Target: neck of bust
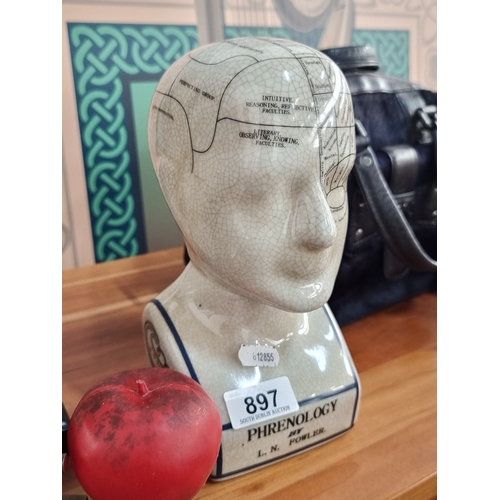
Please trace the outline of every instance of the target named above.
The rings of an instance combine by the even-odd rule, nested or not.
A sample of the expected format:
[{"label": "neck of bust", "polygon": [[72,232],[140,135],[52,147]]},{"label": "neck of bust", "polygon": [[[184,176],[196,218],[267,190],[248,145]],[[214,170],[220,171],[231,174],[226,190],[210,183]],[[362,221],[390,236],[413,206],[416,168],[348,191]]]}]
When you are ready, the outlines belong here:
[{"label": "neck of bust", "polygon": [[277,345],[295,335],[307,333],[309,322],[308,313],[300,313],[284,311],[254,299],[237,293],[203,273],[190,262],[184,271],[174,284],[170,301],[182,302],[184,311],[192,317],[193,324],[202,323],[211,333],[222,336],[240,343]]}]

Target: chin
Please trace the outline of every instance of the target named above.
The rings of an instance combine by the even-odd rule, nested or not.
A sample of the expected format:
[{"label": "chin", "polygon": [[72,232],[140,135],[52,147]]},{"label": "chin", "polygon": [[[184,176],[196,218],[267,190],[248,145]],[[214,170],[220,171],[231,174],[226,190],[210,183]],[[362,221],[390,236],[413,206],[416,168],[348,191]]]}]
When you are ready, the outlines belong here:
[{"label": "chin", "polygon": [[298,313],[305,313],[314,311],[322,307],[328,300],[331,294],[333,287],[325,288],[324,284],[316,283],[301,287],[293,286],[287,287],[283,287],[279,290],[272,290],[272,291],[256,294],[252,297],[275,308],[289,312]]},{"label": "chin", "polygon": [[271,280],[269,275],[262,276],[254,274],[252,283],[239,280],[234,280],[230,273],[224,274],[214,272],[211,266],[200,266],[205,270],[206,274],[233,293],[287,312],[302,313],[310,312],[319,309],[327,302],[331,295],[336,275],[336,268],[330,267],[326,272],[320,273],[314,278],[291,279],[277,274]]},{"label": "chin", "polygon": [[310,300],[312,299],[304,300],[297,299],[295,300],[285,299],[280,301],[268,302],[268,304],[278,309],[289,312],[294,313],[306,313],[314,311],[320,308],[327,302],[328,298],[320,300],[318,299]]}]

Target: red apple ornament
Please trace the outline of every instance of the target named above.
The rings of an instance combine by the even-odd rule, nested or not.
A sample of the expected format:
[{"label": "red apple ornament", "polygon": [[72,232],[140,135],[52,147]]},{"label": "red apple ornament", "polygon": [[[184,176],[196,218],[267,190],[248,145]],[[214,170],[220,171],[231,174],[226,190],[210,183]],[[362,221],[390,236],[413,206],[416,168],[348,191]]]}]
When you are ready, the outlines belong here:
[{"label": "red apple ornament", "polygon": [[222,432],[220,415],[214,402],[197,382],[180,373],[166,368],[145,368],[117,373],[103,380],[90,389],[83,397],[72,415],[68,430],[68,447],[75,474],[86,493],[95,500],[191,500],[204,485],[214,466],[220,448]]}]

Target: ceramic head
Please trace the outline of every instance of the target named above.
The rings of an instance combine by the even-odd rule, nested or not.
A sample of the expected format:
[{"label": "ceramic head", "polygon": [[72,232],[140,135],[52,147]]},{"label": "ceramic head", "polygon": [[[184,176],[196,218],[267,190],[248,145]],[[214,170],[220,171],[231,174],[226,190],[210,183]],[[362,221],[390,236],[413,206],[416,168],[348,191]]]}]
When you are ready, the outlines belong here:
[{"label": "ceramic head", "polygon": [[240,38],[202,47],[185,55],[168,69],[159,83],[151,105],[148,134],[152,160],[162,191],[183,234],[192,263],[210,280],[215,280],[234,292],[287,311],[308,312],[322,306],[330,296],[341,259],[347,227],[347,178],[355,159],[354,123],[351,99],[346,81],[337,66],[328,58],[316,50],[294,42],[270,38]]}]

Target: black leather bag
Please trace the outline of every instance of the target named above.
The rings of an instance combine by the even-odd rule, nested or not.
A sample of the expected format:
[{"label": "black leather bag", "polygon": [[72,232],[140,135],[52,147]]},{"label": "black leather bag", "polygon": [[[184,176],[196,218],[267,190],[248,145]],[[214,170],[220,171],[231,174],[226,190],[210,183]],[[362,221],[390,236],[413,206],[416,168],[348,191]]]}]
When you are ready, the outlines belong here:
[{"label": "black leather bag", "polygon": [[371,314],[385,307],[437,288],[437,94],[405,80],[385,75],[380,71],[377,55],[370,46],[336,48],[323,50],[343,71],[351,91],[356,125],[356,162],[348,181],[349,219],[347,236],[340,268],[329,304],[339,324],[344,325]]},{"label": "black leather bag", "polygon": [[[356,123],[356,137],[357,153],[355,165],[348,181],[349,223],[343,255],[333,292],[328,302],[338,322],[342,326],[399,302],[437,288],[437,167],[436,160],[437,138],[437,94],[405,80],[385,75],[380,71],[377,55],[370,46],[336,48],[323,50],[342,70],[350,87]],[[184,261],[190,261],[185,249]]]}]

